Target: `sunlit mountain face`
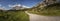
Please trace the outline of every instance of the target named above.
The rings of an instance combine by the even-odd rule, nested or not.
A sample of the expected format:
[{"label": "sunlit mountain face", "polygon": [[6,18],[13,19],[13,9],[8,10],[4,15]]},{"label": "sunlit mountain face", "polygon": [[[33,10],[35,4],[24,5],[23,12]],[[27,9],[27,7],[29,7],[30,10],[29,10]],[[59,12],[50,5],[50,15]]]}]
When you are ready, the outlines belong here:
[{"label": "sunlit mountain face", "polygon": [[43,1],[41,0],[0,0],[0,9],[3,9],[8,10],[16,6],[20,6],[19,7],[21,6],[25,8],[29,8],[32,7],[37,4],[37,3]]}]

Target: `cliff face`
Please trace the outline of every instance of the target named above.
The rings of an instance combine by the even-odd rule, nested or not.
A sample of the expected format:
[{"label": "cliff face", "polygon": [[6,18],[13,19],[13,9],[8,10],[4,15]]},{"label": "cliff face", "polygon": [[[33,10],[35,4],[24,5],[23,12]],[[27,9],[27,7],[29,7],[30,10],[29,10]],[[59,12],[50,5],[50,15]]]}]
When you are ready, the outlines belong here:
[{"label": "cliff face", "polygon": [[58,3],[60,2],[60,0],[43,0],[42,2],[38,3],[36,7],[42,9],[46,6],[53,4]]},{"label": "cliff face", "polygon": [[60,1],[60,0],[45,0],[42,2],[48,3],[46,4],[50,4],[59,3]]}]

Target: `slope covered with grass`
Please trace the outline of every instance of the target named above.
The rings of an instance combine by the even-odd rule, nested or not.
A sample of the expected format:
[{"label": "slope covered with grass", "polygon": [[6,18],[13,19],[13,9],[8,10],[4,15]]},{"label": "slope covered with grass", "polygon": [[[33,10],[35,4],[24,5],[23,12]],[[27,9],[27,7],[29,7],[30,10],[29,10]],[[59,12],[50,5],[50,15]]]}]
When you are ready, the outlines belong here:
[{"label": "slope covered with grass", "polygon": [[0,21],[29,21],[29,16],[23,11],[19,11],[15,10],[13,11],[0,11]]},{"label": "slope covered with grass", "polygon": [[38,7],[34,8],[29,10],[28,12],[40,15],[51,16],[60,16],[60,4],[56,3],[57,4],[53,4],[46,6],[42,9],[41,9]]}]

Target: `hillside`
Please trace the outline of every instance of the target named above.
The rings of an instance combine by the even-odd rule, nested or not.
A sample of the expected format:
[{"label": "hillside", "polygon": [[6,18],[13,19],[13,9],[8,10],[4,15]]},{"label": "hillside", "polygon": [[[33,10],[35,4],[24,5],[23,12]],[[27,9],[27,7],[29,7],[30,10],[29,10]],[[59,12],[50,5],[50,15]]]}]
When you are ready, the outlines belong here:
[{"label": "hillside", "polygon": [[60,16],[60,3],[53,3],[55,4],[51,4],[46,6],[42,5],[42,7],[40,3],[38,6],[34,7],[28,11],[28,12],[40,15],[51,16]]}]

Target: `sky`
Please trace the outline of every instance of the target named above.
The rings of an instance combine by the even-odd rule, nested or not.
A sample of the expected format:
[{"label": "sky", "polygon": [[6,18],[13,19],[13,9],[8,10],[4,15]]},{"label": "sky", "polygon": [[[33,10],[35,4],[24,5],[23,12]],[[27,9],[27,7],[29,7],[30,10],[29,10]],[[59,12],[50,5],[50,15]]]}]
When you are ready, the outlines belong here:
[{"label": "sky", "polygon": [[37,4],[37,3],[43,1],[41,0],[0,0],[0,8],[3,8],[10,9],[9,5],[13,5],[17,4],[24,5],[30,7],[31,7]]}]

